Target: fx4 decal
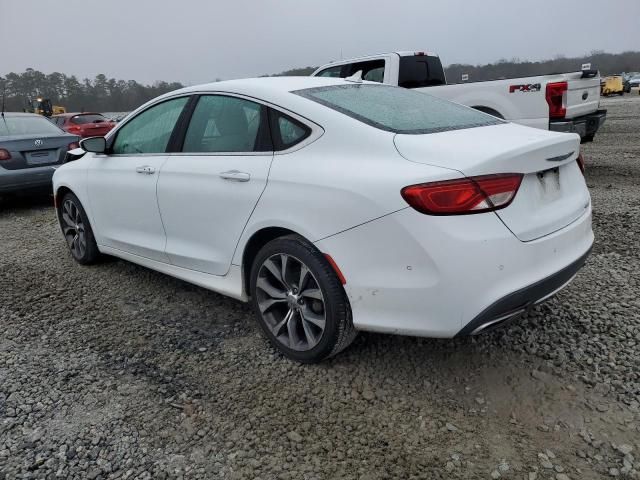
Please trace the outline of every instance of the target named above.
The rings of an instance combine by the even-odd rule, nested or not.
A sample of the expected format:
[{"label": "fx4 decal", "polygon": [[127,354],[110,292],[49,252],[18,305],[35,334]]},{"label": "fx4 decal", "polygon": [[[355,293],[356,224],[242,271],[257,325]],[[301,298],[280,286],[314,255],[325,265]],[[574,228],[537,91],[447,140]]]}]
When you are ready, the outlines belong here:
[{"label": "fx4 decal", "polygon": [[520,92],[539,92],[541,89],[541,84],[537,83],[539,84],[532,84],[510,85],[509,88],[509,93]]}]

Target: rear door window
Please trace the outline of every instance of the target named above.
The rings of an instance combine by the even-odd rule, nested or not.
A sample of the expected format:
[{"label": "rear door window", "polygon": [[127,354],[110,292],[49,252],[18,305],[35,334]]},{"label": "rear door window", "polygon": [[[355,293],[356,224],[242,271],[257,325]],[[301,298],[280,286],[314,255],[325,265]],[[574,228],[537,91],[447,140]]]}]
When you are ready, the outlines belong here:
[{"label": "rear door window", "polygon": [[351,64],[347,76],[353,75],[359,71],[361,71],[363,80],[373,81],[375,82],[382,83],[384,78],[385,60],[381,59],[376,60],[370,60]]},{"label": "rear door window", "polygon": [[323,77],[337,78],[341,78],[341,73],[343,68],[342,64],[338,66],[330,67],[323,70],[319,72],[316,76]]},{"label": "rear door window", "polygon": [[268,151],[272,150],[268,127],[266,106],[244,99],[230,96],[216,95],[204,95],[198,100],[185,135],[182,151],[186,153],[215,152],[245,152]]},{"label": "rear door window", "polygon": [[377,59],[330,67],[320,72],[315,76],[341,78],[345,78],[353,75],[359,71],[361,71],[363,80],[371,81],[381,83],[384,81],[385,59]]}]

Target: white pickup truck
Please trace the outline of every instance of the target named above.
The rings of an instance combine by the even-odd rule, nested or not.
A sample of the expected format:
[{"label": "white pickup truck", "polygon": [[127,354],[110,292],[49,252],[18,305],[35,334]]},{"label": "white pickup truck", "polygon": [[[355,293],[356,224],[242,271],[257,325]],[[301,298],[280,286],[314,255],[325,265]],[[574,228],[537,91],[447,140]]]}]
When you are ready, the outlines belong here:
[{"label": "white pickup truck", "polygon": [[598,71],[584,70],[580,72],[555,74],[510,79],[454,84],[447,85],[444,70],[438,55],[425,52],[394,52],[338,61],[319,67],[311,76],[339,77],[346,78],[360,71],[363,79],[427,92],[432,95],[471,107],[506,120],[532,127],[563,132],[574,132],[579,134],[583,142],[591,141],[606,118],[606,110],[599,109],[600,93],[600,77]]}]

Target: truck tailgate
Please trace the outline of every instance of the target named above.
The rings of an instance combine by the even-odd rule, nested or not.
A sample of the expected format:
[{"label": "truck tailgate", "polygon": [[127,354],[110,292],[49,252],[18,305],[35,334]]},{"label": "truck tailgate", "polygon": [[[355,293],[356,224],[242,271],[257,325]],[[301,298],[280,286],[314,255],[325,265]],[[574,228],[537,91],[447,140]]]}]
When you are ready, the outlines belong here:
[{"label": "truck tailgate", "polygon": [[569,119],[578,117],[595,112],[599,108],[600,94],[600,77],[598,76],[591,78],[582,78],[582,73],[576,72],[567,75],[568,90],[566,94],[566,114],[565,118]]}]

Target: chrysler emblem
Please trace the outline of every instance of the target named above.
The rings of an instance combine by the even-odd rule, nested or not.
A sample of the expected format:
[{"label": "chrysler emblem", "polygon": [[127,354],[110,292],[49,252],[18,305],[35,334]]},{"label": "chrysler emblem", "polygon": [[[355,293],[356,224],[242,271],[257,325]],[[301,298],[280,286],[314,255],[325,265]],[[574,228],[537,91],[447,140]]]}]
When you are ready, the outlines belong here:
[{"label": "chrysler emblem", "polygon": [[583,92],[582,96],[582,100],[587,100],[587,99],[589,95],[588,91],[584,91],[586,92]]},{"label": "chrysler emblem", "polygon": [[37,139],[34,141],[34,145],[37,147],[39,147],[43,145],[43,140],[39,139]]}]

